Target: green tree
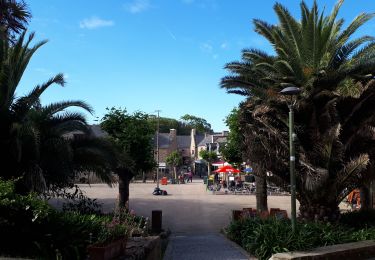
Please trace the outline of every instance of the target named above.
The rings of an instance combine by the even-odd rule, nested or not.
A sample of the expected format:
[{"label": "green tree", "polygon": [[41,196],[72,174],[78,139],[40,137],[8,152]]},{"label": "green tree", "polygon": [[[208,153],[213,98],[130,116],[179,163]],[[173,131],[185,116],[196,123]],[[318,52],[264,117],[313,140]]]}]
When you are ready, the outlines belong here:
[{"label": "green tree", "polygon": [[[180,135],[190,135],[193,128],[199,128],[198,132],[203,133],[208,132],[212,132],[211,126],[207,122],[205,119],[199,118],[192,116],[188,115],[184,115],[184,119],[178,120],[170,118],[160,117],[159,120],[159,132],[162,133],[169,133],[171,128],[172,129],[176,129],[177,133]],[[149,117],[150,122],[151,121],[155,128],[156,128],[157,124],[157,118],[155,117]]]},{"label": "green tree", "polygon": [[227,142],[225,146],[221,148],[220,152],[224,159],[228,162],[235,165],[240,166],[243,161],[242,157],[243,145],[242,135],[240,131],[239,113],[239,109],[234,108],[231,112],[226,118],[225,122],[229,129],[230,130],[227,138]]},{"label": "green tree", "polygon": [[342,30],[343,20],[336,18],[343,1],[339,1],[330,15],[326,16],[318,11],[316,2],[310,10],[303,1],[301,5],[302,19],[298,21],[292,17],[286,8],[279,4],[275,4],[274,9],[279,19],[279,25],[271,25],[263,21],[254,20],[255,30],[273,45],[276,55],[268,55],[261,51],[252,49],[243,51],[243,62],[228,63],[227,67],[233,74],[223,79],[221,84],[230,92],[249,96],[246,107],[246,135],[254,135],[254,126],[258,125],[264,140],[269,139],[273,143],[261,143],[266,147],[259,158],[266,157],[274,161],[265,167],[282,180],[289,181],[287,173],[288,156],[273,156],[288,154],[288,130],[287,126],[288,100],[277,93],[289,83],[301,88],[302,92],[297,102],[295,120],[297,140],[297,196],[300,202],[300,213],[305,218],[312,219],[317,216],[321,219],[336,219],[339,213],[338,205],[351,189],[363,185],[368,177],[368,165],[374,158],[373,146],[367,145],[373,142],[372,137],[368,134],[374,122],[372,102],[374,93],[375,49],[374,38],[369,36],[354,38],[353,33],[375,15],[362,13],[346,28]]},{"label": "green tree", "polygon": [[205,150],[201,150],[199,153],[199,155],[202,159],[206,161],[207,163],[208,177],[211,173],[211,163],[217,160],[218,158],[217,153],[212,151]]},{"label": "green tree", "polygon": [[212,133],[213,131],[211,128],[211,124],[208,123],[205,119],[191,115],[187,114],[185,114],[185,115],[181,117],[182,122],[188,126],[192,127],[190,128],[194,128],[198,131],[196,132],[205,133]]},{"label": "green tree", "polygon": [[142,112],[137,111],[132,114],[127,113],[126,109],[115,108],[107,109],[107,112],[102,119],[101,124],[102,129],[108,133],[112,141],[116,146],[121,155],[120,154],[121,161],[115,172],[119,175],[119,194],[120,196],[119,205],[124,208],[129,197],[129,182],[135,175],[144,171],[150,171],[156,166],[153,153],[153,144],[152,139],[155,133],[155,129],[149,119],[148,115]]},{"label": "green tree", "polygon": [[177,151],[175,151],[171,153],[166,157],[166,161],[167,165],[169,165],[173,167],[174,173],[174,178],[177,179],[177,167],[182,165],[183,161],[181,154]]},{"label": "green tree", "polygon": [[[170,118],[160,117],[159,116],[159,132],[162,133],[169,133],[170,131],[170,129],[177,129],[177,132],[181,134],[180,130],[179,132],[180,123],[178,120]],[[155,117],[149,117],[149,119],[152,123],[155,130],[157,127],[157,121],[158,119]]]}]

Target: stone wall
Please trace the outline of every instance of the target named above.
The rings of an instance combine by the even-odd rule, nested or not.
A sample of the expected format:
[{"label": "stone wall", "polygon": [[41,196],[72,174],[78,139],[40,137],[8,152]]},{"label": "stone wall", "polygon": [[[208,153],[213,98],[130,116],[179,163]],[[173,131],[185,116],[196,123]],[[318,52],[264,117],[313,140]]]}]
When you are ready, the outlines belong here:
[{"label": "stone wall", "polygon": [[161,259],[161,241],[159,237],[160,236],[151,236],[147,237],[133,237],[128,239],[126,247],[125,257],[120,259],[133,260],[156,260]]},{"label": "stone wall", "polygon": [[342,244],[323,247],[317,248],[313,250],[300,252],[298,251],[293,252],[283,253],[274,254],[269,260],[288,260],[295,259],[301,260],[305,259],[312,260],[323,259],[327,260],[334,259],[353,259],[357,260],[364,259],[373,259],[375,256],[375,241],[368,241],[364,241]]}]

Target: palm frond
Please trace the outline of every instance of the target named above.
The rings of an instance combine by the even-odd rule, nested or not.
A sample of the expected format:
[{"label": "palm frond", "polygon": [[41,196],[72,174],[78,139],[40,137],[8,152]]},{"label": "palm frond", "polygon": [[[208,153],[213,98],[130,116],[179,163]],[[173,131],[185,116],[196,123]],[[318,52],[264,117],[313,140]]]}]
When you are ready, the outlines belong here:
[{"label": "palm frond", "polygon": [[49,117],[68,108],[72,107],[76,107],[81,108],[85,110],[91,114],[93,113],[93,110],[91,106],[87,103],[83,101],[77,100],[73,101],[63,101],[54,103],[44,106],[43,105],[42,111],[45,115],[45,116]]},{"label": "palm frond", "polygon": [[346,185],[352,183],[350,182],[358,183],[358,182],[362,177],[363,172],[366,170],[368,165],[370,161],[369,156],[368,154],[362,154],[357,157],[353,159],[352,159],[347,163],[345,165],[342,170],[338,172],[336,178],[337,179],[336,186],[340,188],[338,189],[340,190],[346,187]]},{"label": "palm frond", "polygon": [[262,21],[258,19],[254,19],[253,22],[253,23],[255,27],[255,32],[256,32],[264,37],[272,44],[276,43],[273,35],[273,31],[275,27],[276,26],[271,25],[264,21]]},{"label": "palm frond", "polygon": [[365,23],[371,19],[375,16],[375,13],[368,14],[364,13],[361,13],[361,14],[357,16],[345,30],[338,36],[338,40],[339,44],[342,44],[348,40],[357,30],[360,27]]}]

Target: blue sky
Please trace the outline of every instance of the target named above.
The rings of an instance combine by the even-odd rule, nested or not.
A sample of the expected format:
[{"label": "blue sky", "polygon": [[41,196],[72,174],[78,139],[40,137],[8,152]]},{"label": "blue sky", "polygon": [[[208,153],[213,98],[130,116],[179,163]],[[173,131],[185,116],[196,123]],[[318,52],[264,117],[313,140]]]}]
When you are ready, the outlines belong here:
[{"label": "blue sky", "polygon": [[[223,120],[229,113],[244,98],[234,95],[229,95],[219,88],[219,80],[228,73],[222,68],[226,63],[240,58],[240,51],[245,48],[259,48],[266,51],[272,50],[265,40],[253,32],[252,19],[259,18],[272,23],[278,22],[272,8],[275,1],[271,0],[254,1],[246,0],[119,0],[105,1],[79,0],[51,0],[47,1],[27,0],[33,16],[28,31],[36,31],[36,42],[43,39],[50,40],[34,55],[22,80],[18,95],[28,92],[36,85],[45,81],[54,74],[61,72],[65,74],[67,83],[66,87],[55,86],[47,90],[42,97],[42,104],[63,100],[84,100],[93,106],[96,116],[100,118],[104,115],[106,107],[115,106],[125,108],[130,112],[138,110],[151,114],[157,109],[161,110],[161,116],[178,119],[186,113],[204,118],[210,123],[215,131],[221,131],[227,128]],[[339,15],[348,23],[361,12],[375,12],[375,0],[346,0]],[[299,17],[299,1],[280,0],[295,16]],[[368,22],[358,34],[374,35],[375,30],[375,19]],[[320,9],[326,6],[326,12],[330,12],[336,0],[318,1]],[[88,115],[89,122],[94,122],[95,117]],[[308,0],[307,4],[311,5],[312,1]]]}]

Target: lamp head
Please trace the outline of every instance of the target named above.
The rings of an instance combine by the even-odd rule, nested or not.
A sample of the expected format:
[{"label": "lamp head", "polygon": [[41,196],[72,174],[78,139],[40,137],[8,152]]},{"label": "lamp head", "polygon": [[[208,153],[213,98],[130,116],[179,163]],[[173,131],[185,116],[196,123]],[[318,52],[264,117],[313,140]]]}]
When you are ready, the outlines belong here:
[{"label": "lamp head", "polygon": [[290,85],[290,86],[285,88],[280,91],[280,92],[281,95],[285,95],[290,96],[297,95],[301,92],[300,88],[296,87],[297,86]]}]

